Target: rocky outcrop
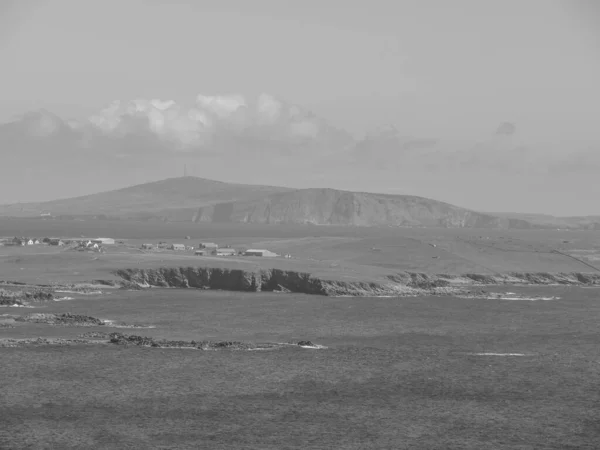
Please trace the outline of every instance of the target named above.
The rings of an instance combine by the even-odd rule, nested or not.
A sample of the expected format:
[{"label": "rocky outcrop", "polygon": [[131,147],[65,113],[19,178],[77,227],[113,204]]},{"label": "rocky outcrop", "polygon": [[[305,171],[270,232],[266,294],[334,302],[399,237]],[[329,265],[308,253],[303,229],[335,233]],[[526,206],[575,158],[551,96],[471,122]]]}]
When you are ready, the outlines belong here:
[{"label": "rocky outcrop", "polygon": [[19,322],[40,323],[52,325],[73,326],[103,326],[107,324],[103,321],[93,317],[82,315],[67,313],[58,314],[50,313],[35,313],[17,317],[15,320]]},{"label": "rocky outcrop", "polygon": [[516,273],[493,275],[474,274],[456,275],[441,274],[437,275],[407,272],[390,275],[384,280],[376,282],[343,281],[322,279],[303,272],[288,271],[277,269],[264,269],[255,271],[202,267],[174,267],[151,269],[123,269],[113,272],[128,283],[133,283],[145,287],[192,288],[255,292],[265,291],[280,292],[284,291],[316,295],[335,296],[404,296],[453,294],[473,286],[498,285],[600,285],[600,274],[568,273]]},{"label": "rocky outcrop", "polygon": [[54,299],[54,294],[52,292],[41,290],[26,291],[20,290],[14,290],[0,289],[0,305],[7,305],[14,304],[21,305],[29,302],[38,301],[49,301]]},{"label": "rocky outcrop", "polygon": [[202,350],[266,350],[271,349],[284,348],[290,345],[305,348],[326,348],[326,347],[314,344],[310,341],[300,341],[296,343],[285,344],[285,343],[258,343],[235,341],[210,341],[204,340],[200,341],[190,340],[192,341],[157,339],[149,337],[134,335],[127,335],[119,333],[112,333],[108,335],[108,343],[124,346],[133,346],[157,348],[182,348]]}]

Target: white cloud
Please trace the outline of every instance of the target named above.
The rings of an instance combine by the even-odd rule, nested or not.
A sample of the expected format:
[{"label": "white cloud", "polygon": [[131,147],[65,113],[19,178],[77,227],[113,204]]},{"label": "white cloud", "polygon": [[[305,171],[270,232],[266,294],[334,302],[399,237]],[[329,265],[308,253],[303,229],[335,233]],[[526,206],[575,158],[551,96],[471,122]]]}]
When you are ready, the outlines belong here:
[{"label": "white cloud", "polygon": [[198,95],[195,100],[195,106],[191,107],[182,106],[171,100],[151,99],[153,100],[137,99],[129,102],[115,101],[87,120],[91,126],[105,133],[120,135],[143,132],[150,132],[169,142],[176,142],[180,144],[180,150],[196,149],[209,142],[215,133],[222,132],[244,135],[255,131],[264,138],[291,139],[299,137],[316,138],[320,130],[320,125],[315,118],[311,118],[298,106],[285,104],[271,95],[263,93],[251,103],[245,97],[237,94],[217,96]]},{"label": "white cloud", "polygon": [[246,101],[243,96],[239,95],[217,96],[211,96],[197,95],[196,101],[199,107],[214,114],[219,118],[224,119],[233,114],[239,107],[247,106]]},{"label": "white cloud", "polygon": [[315,137],[318,135],[319,129],[318,125],[313,122],[307,121],[302,122],[290,123],[290,132],[292,136],[303,137]]},{"label": "white cloud", "polygon": [[281,102],[276,99],[272,96],[263,93],[259,96],[257,104],[257,112],[260,120],[271,124],[276,122],[280,118],[282,109],[283,106]]}]

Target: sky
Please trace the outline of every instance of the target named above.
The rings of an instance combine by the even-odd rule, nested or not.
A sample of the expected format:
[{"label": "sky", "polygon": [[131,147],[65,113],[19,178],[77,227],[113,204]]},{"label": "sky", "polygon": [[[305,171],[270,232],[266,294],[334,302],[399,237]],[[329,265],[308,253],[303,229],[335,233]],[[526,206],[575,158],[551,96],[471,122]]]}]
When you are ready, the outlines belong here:
[{"label": "sky", "polygon": [[575,148],[600,145],[600,6],[593,0],[313,0],[290,2],[277,0],[5,0],[0,3],[0,120],[34,108],[46,108],[67,117],[90,114],[116,99],[157,98],[186,102],[200,94],[255,94],[266,92],[312,109],[317,114],[359,136],[378,125],[393,124],[404,134],[423,138],[476,139],[490,134],[504,121],[516,124],[523,143],[571,151]]}]

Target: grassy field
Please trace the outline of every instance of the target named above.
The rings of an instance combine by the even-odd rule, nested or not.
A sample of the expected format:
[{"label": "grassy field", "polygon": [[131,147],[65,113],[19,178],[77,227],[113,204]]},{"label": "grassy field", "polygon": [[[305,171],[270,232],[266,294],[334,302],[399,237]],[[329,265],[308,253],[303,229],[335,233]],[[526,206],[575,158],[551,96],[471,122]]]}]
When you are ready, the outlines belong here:
[{"label": "grassy field", "polygon": [[[63,221],[28,219],[0,219],[0,235],[11,236],[111,237],[124,241],[124,245],[106,246],[107,253],[99,254],[74,252],[61,248],[38,246],[24,247],[0,247],[0,273],[2,279],[42,283],[53,282],[80,282],[92,279],[112,278],[111,271],[118,268],[174,266],[205,266],[249,269],[274,267],[309,273],[328,279],[371,281],[384,279],[387,275],[403,271],[456,274],[469,273],[495,274],[513,271],[530,272],[600,272],[600,231],[511,231],[444,229],[286,226],[232,224],[151,223],[120,221]],[[144,252],[140,250],[142,243],[159,241],[176,242],[194,246],[203,240],[240,248],[266,248],[282,254],[291,253],[292,259],[197,257],[190,253],[158,252]]]},{"label": "grassy field", "polygon": [[[600,312],[596,289],[557,288],[550,290],[561,300],[536,302],[442,298],[369,299],[316,297],[295,295],[223,293],[186,290],[116,291],[105,297],[76,296],[76,300],[48,304],[38,309],[3,309],[5,313],[66,312],[154,325],[153,329],[129,330],[137,334],[174,339],[225,339],[263,342],[307,339],[329,347],[320,351],[296,348],[258,352],[203,351],[92,346],[23,348],[2,348],[0,371],[0,448],[21,449],[329,449],[595,449],[600,435],[599,341],[596,330]],[[96,328],[62,328],[39,324],[27,324],[0,330],[0,337],[47,336],[73,336]],[[522,353],[528,356],[478,356],[480,352]],[[548,288],[520,288],[519,292],[544,293]]]}]

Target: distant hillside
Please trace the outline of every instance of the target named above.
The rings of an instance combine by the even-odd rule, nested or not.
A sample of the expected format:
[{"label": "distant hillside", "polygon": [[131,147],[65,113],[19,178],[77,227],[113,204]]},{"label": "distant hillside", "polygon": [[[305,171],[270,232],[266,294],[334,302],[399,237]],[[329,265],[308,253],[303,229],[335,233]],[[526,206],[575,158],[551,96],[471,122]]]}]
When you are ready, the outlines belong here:
[{"label": "distant hillside", "polygon": [[198,207],[225,202],[244,201],[260,198],[279,192],[291,191],[291,189],[281,187],[235,184],[188,176],[188,177],[173,178],[91,195],[47,202],[17,204],[0,206],[0,216],[38,216],[43,213],[49,213],[54,216],[65,215],[79,216],[90,215],[101,215],[121,217],[144,218],[170,217],[190,221]]},{"label": "distant hillside", "polygon": [[414,196],[401,196],[343,191],[330,189],[305,189],[288,192],[277,193],[258,200],[229,202],[199,208],[194,218],[195,222],[236,222],[278,224],[350,225],[359,226],[409,226],[463,228],[531,228],[531,223],[519,219],[499,218],[494,216],[475,212],[438,201]]},{"label": "distant hillside", "polygon": [[163,180],[96,194],[46,202],[16,204],[0,206],[0,217],[39,217],[43,214],[64,218],[81,218],[157,220],[228,223],[345,225],[352,226],[392,226],[463,228],[523,229],[544,229],[561,228],[584,229],[600,229],[600,217],[557,217],[533,214],[501,213],[481,213],[424,197],[346,191],[331,189],[293,189],[284,187],[230,183],[189,176]]},{"label": "distant hillside", "polygon": [[558,217],[550,215],[542,214],[514,213],[491,213],[492,215],[506,218],[524,220],[529,222],[539,228],[579,229],[590,230],[600,230],[600,216],[584,216]]}]

